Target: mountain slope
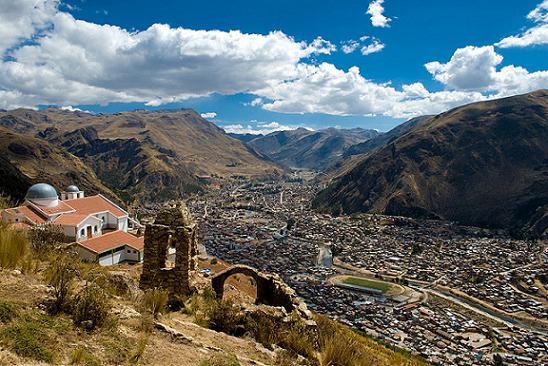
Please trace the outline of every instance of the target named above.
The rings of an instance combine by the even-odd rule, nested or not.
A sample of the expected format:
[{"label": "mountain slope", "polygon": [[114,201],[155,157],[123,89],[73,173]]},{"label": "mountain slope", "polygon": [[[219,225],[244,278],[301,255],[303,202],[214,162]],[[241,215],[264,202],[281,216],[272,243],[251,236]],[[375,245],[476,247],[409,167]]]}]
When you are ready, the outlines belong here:
[{"label": "mountain slope", "polygon": [[344,157],[346,158],[353,155],[365,154],[377,148],[386,144],[404,134],[416,126],[423,123],[433,116],[419,116],[411,119],[399,125],[387,132],[365,141],[351,146],[344,151]]},{"label": "mountain slope", "polygon": [[0,125],[30,136],[35,136],[61,147],[82,159],[102,181],[127,201],[131,200],[137,203],[158,202],[183,196],[201,189],[197,176],[212,175],[219,177],[242,176],[260,176],[280,173],[281,169],[274,164],[263,159],[241,142],[231,138],[215,125],[205,120],[192,110],[140,111],[96,115],[80,112],[72,112],[51,108],[41,111],[21,109],[0,113]]},{"label": "mountain slope", "polygon": [[0,179],[0,191],[11,196],[16,200],[22,199],[30,185],[40,182],[49,182],[60,191],[73,183],[88,194],[102,193],[111,198],[120,201],[119,197],[103,184],[96,176],[93,171],[89,168],[77,157],[60,148],[40,139],[27,136],[0,127],[0,172],[2,179]]},{"label": "mountain slope", "polygon": [[302,128],[294,130],[274,132],[265,136],[258,137],[248,142],[248,145],[256,151],[269,157],[274,161],[284,166],[289,167],[323,170],[336,161],[340,159],[344,151],[350,146],[359,143],[377,136],[378,132],[374,130],[367,130],[359,128],[349,129],[348,130],[331,128],[317,131],[312,131]]},{"label": "mountain slope", "polygon": [[526,229],[531,236],[546,234],[548,202],[548,90],[541,90],[534,93],[491,101],[476,103],[454,109],[429,119],[383,147],[365,157],[352,169],[335,180],[317,196],[313,205],[321,210],[335,212],[373,212],[420,217],[443,218],[480,226],[511,228],[517,230]]}]

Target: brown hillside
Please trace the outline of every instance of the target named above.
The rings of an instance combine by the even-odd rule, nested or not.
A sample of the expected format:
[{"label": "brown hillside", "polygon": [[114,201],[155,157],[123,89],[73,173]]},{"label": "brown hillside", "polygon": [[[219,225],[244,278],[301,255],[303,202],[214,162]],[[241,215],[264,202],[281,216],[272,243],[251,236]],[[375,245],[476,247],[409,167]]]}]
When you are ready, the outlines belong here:
[{"label": "brown hillside", "polygon": [[530,235],[536,236],[546,232],[548,203],[548,90],[541,90],[534,93],[491,101],[471,104],[448,111],[428,120],[364,158],[345,174],[335,179],[328,188],[320,193],[315,202],[316,207],[334,212],[381,212],[389,214],[450,219],[473,225],[527,230]]}]

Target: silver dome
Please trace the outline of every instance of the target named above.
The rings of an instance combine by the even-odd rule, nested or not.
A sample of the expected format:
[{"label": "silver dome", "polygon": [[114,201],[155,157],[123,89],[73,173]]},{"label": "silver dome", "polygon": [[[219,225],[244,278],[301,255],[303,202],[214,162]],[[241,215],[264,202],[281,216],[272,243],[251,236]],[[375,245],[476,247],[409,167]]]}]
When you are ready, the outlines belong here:
[{"label": "silver dome", "polygon": [[58,198],[57,192],[54,187],[48,184],[44,183],[38,183],[33,185],[29,188],[25,197],[27,199],[51,199]]},{"label": "silver dome", "polygon": [[77,186],[73,185],[68,186],[65,190],[65,192],[70,193],[75,193],[80,192],[80,190]]}]

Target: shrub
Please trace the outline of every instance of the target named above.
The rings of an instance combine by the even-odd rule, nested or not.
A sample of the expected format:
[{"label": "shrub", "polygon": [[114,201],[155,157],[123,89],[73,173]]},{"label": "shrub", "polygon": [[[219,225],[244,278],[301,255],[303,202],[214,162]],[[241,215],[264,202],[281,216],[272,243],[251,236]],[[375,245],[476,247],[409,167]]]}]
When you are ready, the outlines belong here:
[{"label": "shrub", "polygon": [[72,318],[76,325],[83,326],[87,329],[90,330],[94,329],[103,325],[107,317],[110,306],[109,302],[103,290],[94,284],[90,284],[82,289],[75,299],[72,311]]},{"label": "shrub", "polygon": [[11,229],[6,225],[0,223],[0,267],[5,268],[16,268],[27,255],[29,251],[28,241],[22,233]]},{"label": "shrub", "polygon": [[146,348],[147,340],[147,334],[145,333],[141,333],[141,334],[138,341],[137,346],[133,354],[130,359],[131,363],[133,364],[138,362],[143,356]]},{"label": "shrub", "polygon": [[199,366],[240,366],[240,364],[236,356],[232,355],[226,355],[216,354],[208,359],[201,362]]},{"label": "shrub", "polygon": [[97,366],[99,366],[101,363],[93,354],[84,347],[81,346],[75,349],[74,349],[71,355],[70,364],[73,365]]},{"label": "shrub", "polygon": [[66,241],[67,239],[62,227],[60,225],[50,224],[44,224],[46,225],[35,226],[30,230],[28,234],[31,245],[34,251],[38,253],[42,253],[47,252],[54,249]]},{"label": "shrub", "polygon": [[0,300],[0,323],[7,323],[13,319],[17,314],[17,311],[14,305],[10,303],[3,301]]},{"label": "shrub", "polygon": [[0,336],[5,344],[14,352],[20,356],[32,358],[36,360],[52,363],[54,358],[53,351],[46,346],[52,341],[44,330],[39,323],[28,319],[15,322],[9,325],[1,331]]},{"label": "shrub", "polygon": [[214,301],[206,311],[206,315],[208,319],[210,328],[222,332],[233,335],[235,335],[239,326],[243,323],[243,315],[240,314],[239,310],[232,302],[226,301]]},{"label": "shrub", "polygon": [[162,289],[154,288],[154,289],[146,291],[143,297],[142,305],[144,309],[150,313],[155,318],[159,317],[158,316],[166,307],[169,299],[167,291]]},{"label": "shrub", "polygon": [[54,313],[67,310],[67,303],[72,291],[73,280],[77,273],[76,269],[72,261],[67,256],[58,256],[55,260],[51,261],[50,267],[46,272],[46,280],[48,284],[54,287],[55,300],[51,308]]}]

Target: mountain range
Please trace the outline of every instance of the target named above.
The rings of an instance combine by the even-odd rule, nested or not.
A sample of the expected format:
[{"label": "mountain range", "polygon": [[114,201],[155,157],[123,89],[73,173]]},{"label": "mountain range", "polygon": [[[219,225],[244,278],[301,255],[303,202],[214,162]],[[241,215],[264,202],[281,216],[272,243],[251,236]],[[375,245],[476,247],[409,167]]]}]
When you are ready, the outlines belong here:
[{"label": "mountain range", "polygon": [[303,128],[299,128],[294,130],[278,131],[265,135],[261,135],[251,139],[246,135],[233,136],[246,142],[248,146],[261,155],[285,167],[292,168],[317,170],[321,171],[343,158],[344,152],[350,147],[378,136],[379,132],[375,130],[358,128],[348,129],[327,128],[315,131]]},{"label": "mountain range", "polygon": [[523,235],[538,236],[545,235],[548,227],[548,89],[528,94],[462,106],[441,114],[421,120],[401,135],[391,138],[375,149],[358,157],[358,161],[332,181],[328,187],[319,193],[314,202],[314,206],[321,211],[336,213],[375,212],[396,215],[454,220],[464,224],[500,228],[510,228]]},{"label": "mountain range", "polygon": [[[214,124],[205,120],[193,110],[186,109],[159,111],[148,111],[142,110],[109,114],[92,114],[76,111],[68,111],[56,108],[49,108],[41,111],[22,109],[0,112],[0,126],[8,129],[20,139],[33,137],[43,145],[58,151],[62,150],[71,155],[71,159],[78,158],[82,165],[80,171],[93,174],[118,197],[125,201],[154,202],[180,197],[202,189],[201,177],[227,178],[233,176],[255,177],[281,174],[282,170],[277,165],[263,159],[243,143],[230,137]],[[38,178],[29,176],[29,181],[34,182]],[[68,179],[63,184],[70,183]]]}]

